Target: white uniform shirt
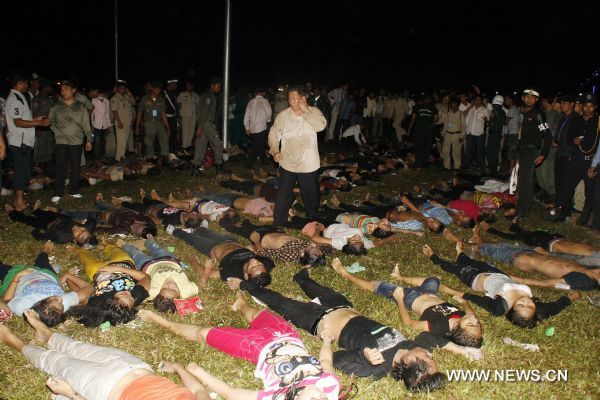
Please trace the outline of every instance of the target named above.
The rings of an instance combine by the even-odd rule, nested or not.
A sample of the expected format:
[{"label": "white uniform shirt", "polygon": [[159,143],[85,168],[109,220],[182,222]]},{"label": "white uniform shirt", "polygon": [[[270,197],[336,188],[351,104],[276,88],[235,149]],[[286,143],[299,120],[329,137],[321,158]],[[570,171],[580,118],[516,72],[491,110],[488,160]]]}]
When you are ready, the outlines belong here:
[{"label": "white uniform shirt", "polygon": [[335,249],[340,250],[348,243],[347,239],[353,236],[358,235],[360,236],[363,242],[366,249],[370,249],[374,247],[374,245],[369,239],[365,238],[360,228],[353,228],[346,224],[342,223],[336,223],[338,224],[333,224],[326,228],[323,232],[323,236],[331,239],[332,245]]},{"label": "white uniform shirt", "polygon": [[484,117],[489,119],[490,115],[490,111],[484,106],[482,105],[477,109],[474,105],[469,111],[466,118],[467,130],[467,134],[470,134],[474,136],[482,136],[485,132],[485,121]]},{"label": "white uniform shirt", "polygon": [[7,133],[8,145],[19,147],[23,144],[33,148],[35,141],[35,128],[20,128],[15,125],[14,119],[20,119],[28,121],[32,120],[32,114],[25,96],[28,94],[22,94],[12,88],[7,98],[5,108],[5,112],[7,128]]},{"label": "white uniform shirt", "polygon": [[265,131],[267,128],[267,124],[271,121],[272,111],[269,101],[258,94],[254,99],[250,100],[246,108],[244,118],[244,123],[245,129],[250,131],[250,133],[259,133]]}]

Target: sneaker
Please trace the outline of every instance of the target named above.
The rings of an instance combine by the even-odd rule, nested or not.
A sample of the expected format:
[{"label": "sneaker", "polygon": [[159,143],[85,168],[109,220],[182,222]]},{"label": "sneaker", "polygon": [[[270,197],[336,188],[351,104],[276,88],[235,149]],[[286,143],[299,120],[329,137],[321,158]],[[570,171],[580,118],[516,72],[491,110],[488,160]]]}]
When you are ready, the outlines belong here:
[{"label": "sneaker", "polygon": [[170,225],[170,223],[165,229],[166,233],[170,235],[173,235],[173,233],[176,228],[174,225]]},{"label": "sneaker", "polygon": [[61,200],[61,197],[59,196],[55,196],[51,198],[51,202],[56,204],[57,203]]},{"label": "sneaker", "polygon": [[84,197],[79,193],[75,193],[77,194],[72,194],[69,196],[73,198],[80,199]]}]

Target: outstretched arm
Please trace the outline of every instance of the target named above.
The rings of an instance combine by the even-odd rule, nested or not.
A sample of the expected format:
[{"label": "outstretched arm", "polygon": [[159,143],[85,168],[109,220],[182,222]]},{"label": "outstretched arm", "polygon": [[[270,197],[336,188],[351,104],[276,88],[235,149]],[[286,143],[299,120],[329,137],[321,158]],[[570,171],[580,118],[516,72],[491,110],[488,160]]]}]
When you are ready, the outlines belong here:
[{"label": "outstretched arm", "polygon": [[79,304],[86,304],[89,298],[93,291],[93,288],[90,283],[74,275],[67,273],[60,278],[60,282],[67,285],[71,291],[77,292]]},{"label": "outstretched arm", "polygon": [[186,370],[196,377],[200,382],[227,399],[246,400],[256,400],[258,392],[251,390],[234,388],[225,382],[213,376],[195,363],[191,363],[186,366]]},{"label": "outstretched arm", "polygon": [[419,214],[421,214],[420,210],[409,200],[407,196],[402,196],[401,200],[409,209]]},{"label": "outstretched arm", "polygon": [[195,376],[188,371],[184,366],[178,363],[171,362],[165,361],[161,361],[159,368],[160,371],[172,373],[177,373],[181,379],[182,382],[185,387],[194,394],[194,397],[198,400],[209,400],[210,398],[209,394],[203,384],[198,381]]},{"label": "outstretched arm", "polygon": [[441,348],[445,350],[453,353],[462,355],[470,361],[475,361],[479,360],[483,358],[483,353],[481,349],[470,347],[459,346],[452,342],[449,342]]},{"label": "outstretched arm", "polygon": [[325,372],[334,373],[333,360],[333,353],[331,345],[334,339],[326,335],[322,334],[321,336],[322,340],[322,344],[319,355],[319,359],[322,367]]},{"label": "outstretched arm", "polygon": [[561,278],[549,279],[544,279],[542,280],[523,278],[511,275],[510,278],[516,282],[521,284],[542,287],[551,288],[560,283],[565,284],[565,280]]}]

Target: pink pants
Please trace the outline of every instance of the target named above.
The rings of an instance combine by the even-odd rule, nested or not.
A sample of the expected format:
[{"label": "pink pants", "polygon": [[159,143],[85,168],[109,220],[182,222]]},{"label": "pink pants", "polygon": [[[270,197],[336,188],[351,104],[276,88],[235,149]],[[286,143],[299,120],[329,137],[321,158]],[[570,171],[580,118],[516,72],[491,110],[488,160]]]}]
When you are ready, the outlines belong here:
[{"label": "pink pants", "polygon": [[243,359],[256,365],[262,349],[275,340],[284,337],[300,339],[299,335],[295,330],[292,325],[280,317],[275,315],[268,310],[263,310],[251,323],[248,329],[228,327],[220,328],[212,328],[208,333],[206,339],[206,343],[210,346],[234,357]]}]

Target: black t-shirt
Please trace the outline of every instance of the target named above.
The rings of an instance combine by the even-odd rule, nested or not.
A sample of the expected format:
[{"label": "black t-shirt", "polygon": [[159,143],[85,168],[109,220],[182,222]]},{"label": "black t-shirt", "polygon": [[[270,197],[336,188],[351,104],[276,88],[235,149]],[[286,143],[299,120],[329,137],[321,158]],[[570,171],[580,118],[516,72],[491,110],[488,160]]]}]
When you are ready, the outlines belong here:
[{"label": "black t-shirt", "polygon": [[169,225],[178,226],[182,224],[181,220],[181,216],[184,211],[178,208],[166,206],[157,211],[157,216],[162,222],[165,226]]},{"label": "black t-shirt", "polygon": [[450,303],[445,302],[428,308],[422,313],[421,320],[428,322],[428,330],[432,335],[444,337],[446,335],[450,333],[450,329],[449,320],[452,318],[461,318],[466,314]]},{"label": "black t-shirt", "polygon": [[422,332],[413,340],[408,340],[402,341],[393,347],[383,351],[384,363],[379,365],[373,365],[368,361],[364,355],[363,348],[336,351],[333,356],[334,367],[349,375],[355,375],[361,377],[372,377],[376,380],[388,375],[392,369],[394,356],[398,350],[403,349],[409,350],[418,347],[428,350],[431,350],[436,347],[442,347],[449,342],[436,337],[427,332]]},{"label": "black t-shirt", "polygon": [[257,254],[245,248],[242,248],[234,251],[226,255],[222,260],[220,264],[220,276],[223,281],[225,281],[230,277],[234,277],[245,281],[244,277],[243,266],[249,259],[255,258],[264,265],[268,273],[274,268],[274,263],[270,258],[257,255]]},{"label": "black t-shirt", "polygon": [[[149,295],[146,289],[128,274],[120,272],[110,273],[98,272],[94,277],[94,293],[88,301],[88,304],[100,303],[113,296],[118,292],[127,290],[130,291],[134,301],[134,306],[141,304]],[[132,268],[128,263],[111,263],[112,266],[118,265],[127,268]]]}]

